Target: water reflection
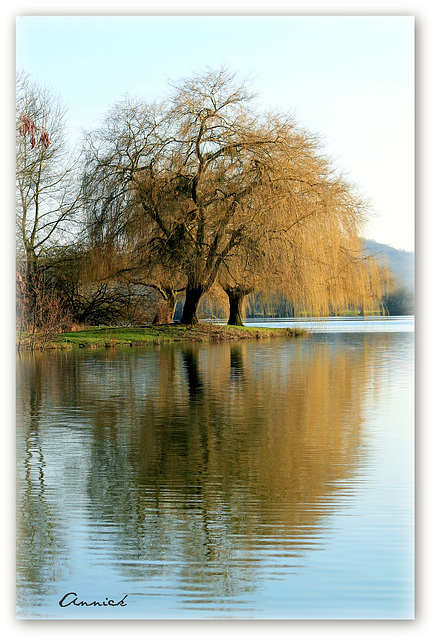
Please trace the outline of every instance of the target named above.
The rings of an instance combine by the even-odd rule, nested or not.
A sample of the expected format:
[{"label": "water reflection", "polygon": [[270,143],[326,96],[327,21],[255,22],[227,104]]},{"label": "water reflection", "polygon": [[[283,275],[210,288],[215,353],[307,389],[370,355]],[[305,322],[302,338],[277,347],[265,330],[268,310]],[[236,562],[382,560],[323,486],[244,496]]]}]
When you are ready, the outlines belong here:
[{"label": "water reflection", "polygon": [[318,336],[307,339],[258,344],[188,345],[121,351],[21,354],[18,362],[19,382],[18,480],[19,514],[18,582],[22,609],[55,606],[58,583],[65,584],[97,566],[104,582],[119,582],[121,592],[134,590],[140,600],[166,595],[167,609],[230,610],[249,607],[250,597],[265,577],[300,572],[307,551],[325,545],[331,514],[350,488],[346,483],[357,471],[368,454],[362,440],[363,417],[368,399],[378,394],[384,382],[376,379],[381,357],[398,338],[387,334],[337,339]]}]

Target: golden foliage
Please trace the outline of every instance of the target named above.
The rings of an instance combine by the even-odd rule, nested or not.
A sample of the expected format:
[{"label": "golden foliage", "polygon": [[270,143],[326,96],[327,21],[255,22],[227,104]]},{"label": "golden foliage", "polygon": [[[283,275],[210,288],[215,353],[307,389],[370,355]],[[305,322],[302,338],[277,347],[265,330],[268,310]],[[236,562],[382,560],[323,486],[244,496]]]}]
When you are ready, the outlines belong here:
[{"label": "golden foliage", "polygon": [[172,85],[173,93],[165,103],[151,105],[127,100],[113,108],[104,130],[97,134],[97,153],[90,164],[99,185],[107,184],[111,193],[118,193],[118,209],[110,204],[109,228],[115,219],[117,240],[139,268],[146,268],[155,280],[168,279],[185,288],[191,311],[187,314],[193,321],[200,297],[218,280],[222,285],[241,286],[269,291],[283,291],[298,305],[319,315],[349,305],[374,306],[381,295],[382,275],[375,260],[362,254],[359,240],[369,211],[367,204],[322,153],[318,138],[299,127],[291,117],[282,114],[257,112],[252,104],[253,96],[247,86],[224,67],[185,78]]}]

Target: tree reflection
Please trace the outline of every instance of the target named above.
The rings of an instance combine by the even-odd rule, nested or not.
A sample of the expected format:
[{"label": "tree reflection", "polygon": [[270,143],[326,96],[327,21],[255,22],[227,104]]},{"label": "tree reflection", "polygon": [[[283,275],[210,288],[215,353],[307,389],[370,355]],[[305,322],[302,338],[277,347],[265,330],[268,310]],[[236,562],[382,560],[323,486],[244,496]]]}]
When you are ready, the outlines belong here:
[{"label": "tree reflection", "polygon": [[26,585],[27,589],[17,589],[18,606],[25,609],[29,602],[46,590],[49,583],[57,578],[63,569],[59,564],[59,552],[65,541],[56,526],[56,521],[59,514],[59,506],[50,500],[49,489],[45,474],[47,465],[45,458],[45,445],[41,425],[44,420],[45,399],[44,386],[44,375],[47,371],[48,359],[43,357],[34,358],[25,352],[19,355],[17,366],[17,448],[17,548],[16,553],[17,585]]},{"label": "tree reflection", "polygon": [[[117,566],[126,578],[149,583],[167,576],[183,594],[186,606],[217,598],[222,602],[253,589],[262,572],[282,563],[297,569],[306,548],[320,538],[344,482],[354,474],[365,454],[361,439],[362,417],[368,395],[375,389],[376,365],[381,337],[366,334],[358,345],[342,339],[313,338],[260,344],[254,343],[175,346],[115,353],[69,355],[69,364],[53,356],[46,371],[39,374],[41,399],[61,397],[86,417],[86,437],[80,435],[86,469],[82,500],[95,527],[107,542],[106,563],[116,558]],[[61,518],[54,515],[65,505],[45,506],[43,491],[23,493],[24,516],[42,532],[51,520],[59,526],[52,535],[61,537]],[[34,558],[57,552],[45,534],[36,540],[26,528],[21,533]],[[385,334],[381,339],[395,339]]]},{"label": "tree reflection", "polygon": [[188,391],[189,399],[194,400],[203,393],[203,383],[202,378],[199,372],[198,359],[196,350],[190,347],[186,347],[181,351],[187,375]]},{"label": "tree reflection", "polygon": [[[158,387],[140,397],[137,382],[122,389],[124,438],[121,443],[115,436],[121,425],[106,413],[104,435],[94,439],[89,490],[93,505],[101,510],[100,517],[122,524],[118,544],[126,559],[136,558],[134,576],[150,579],[148,560],[182,560],[176,578],[193,590],[229,595],[251,588],[261,567],[257,561],[259,549],[272,544],[296,564],[306,544],[319,533],[324,518],[333,508],[337,482],[350,477],[363,453],[360,436],[362,403],[371,378],[368,374],[374,354],[373,345],[365,343],[365,349],[351,350],[319,341],[313,347],[311,343],[286,344],[279,360],[269,360],[249,344],[227,345],[211,348],[192,345],[187,349],[159,351],[159,371],[167,371],[168,357],[172,361],[171,377],[160,376]],[[161,575],[169,570],[163,565],[153,569],[154,575]],[[243,385],[233,383],[235,376],[243,378]],[[126,563],[124,571],[129,574],[131,565]]]}]

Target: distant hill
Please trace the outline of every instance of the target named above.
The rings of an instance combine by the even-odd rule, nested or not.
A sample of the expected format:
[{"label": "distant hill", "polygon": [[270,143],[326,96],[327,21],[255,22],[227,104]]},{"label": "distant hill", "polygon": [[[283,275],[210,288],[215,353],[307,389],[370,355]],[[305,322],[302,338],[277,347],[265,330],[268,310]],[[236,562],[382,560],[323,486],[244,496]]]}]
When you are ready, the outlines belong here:
[{"label": "distant hill", "polygon": [[395,249],[389,245],[379,243],[373,240],[362,239],[366,248],[372,255],[375,254],[378,259],[388,266],[393,276],[397,278],[398,282],[408,289],[409,291],[414,292],[415,262],[414,252],[409,252],[402,250]]}]

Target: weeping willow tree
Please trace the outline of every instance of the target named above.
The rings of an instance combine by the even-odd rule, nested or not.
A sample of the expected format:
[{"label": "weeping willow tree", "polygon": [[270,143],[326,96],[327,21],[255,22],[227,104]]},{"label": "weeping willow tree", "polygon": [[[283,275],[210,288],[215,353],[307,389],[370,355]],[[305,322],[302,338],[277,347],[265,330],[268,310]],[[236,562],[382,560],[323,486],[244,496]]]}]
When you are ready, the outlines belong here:
[{"label": "weeping willow tree", "polygon": [[181,157],[190,159],[182,165],[192,187],[192,207],[188,226],[189,248],[185,255],[187,283],[186,302],[182,322],[195,320],[197,300],[218,280],[228,296],[230,309],[229,324],[242,324],[243,302],[247,294],[258,289],[285,293],[300,312],[324,316],[334,310],[357,306],[364,311],[378,306],[383,290],[384,276],[375,259],[363,252],[360,241],[369,212],[368,206],[355,189],[335,168],[330,160],[322,155],[318,138],[298,126],[292,118],[282,114],[258,113],[251,105],[252,95],[243,87],[235,85],[235,79],[225,69],[184,80],[178,86],[172,113],[182,126],[180,133],[188,142]]},{"label": "weeping willow tree", "polygon": [[241,325],[243,321],[245,297],[253,292],[260,292],[264,296],[281,296],[290,301],[294,315],[325,316],[356,308],[364,314],[378,308],[388,283],[388,272],[363,248],[359,232],[363,217],[360,208],[355,212],[354,205],[349,209],[329,201],[329,207],[313,209],[313,215],[296,215],[293,220],[288,216],[289,227],[279,229],[263,227],[259,244],[263,249],[258,252],[245,252],[232,256],[221,269],[219,281],[227,295],[230,309],[228,324]]},{"label": "weeping willow tree", "polygon": [[219,275],[219,281],[228,296],[230,309],[228,324],[242,324],[245,297],[254,291],[260,291],[265,294],[283,294],[292,304],[297,313],[321,316],[356,307],[364,313],[378,307],[385,289],[387,276],[384,268],[362,247],[361,239],[369,213],[368,203],[358,194],[357,189],[336,171],[329,159],[320,154],[318,140],[289,126],[287,134],[272,150],[268,149],[262,163],[263,176],[253,199],[247,204],[248,212],[255,210],[256,220],[250,237],[224,263]]},{"label": "weeping willow tree", "polygon": [[197,310],[202,297],[219,281],[229,296],[231,308],[230,323],[240,323],[243,300],[247,293],[258,288],[272,290],[285,289],[296,303],[313,312],[322,313],[331,305],[341,305],[357,298],[366,305],[376,293],[378,278],[375,264],[361,257],[358,240],[366,210],[350,187],[320,154],[317,138],[302,129],[288,116],[260,112],[253,107],[254,96],[248,86],[225,68],[194,75],[172,84],[172,93],[164,102],[154,105],[128,99],[111,109],[103,127],[89,138],[84,191],[89,194],[91,217],[97,232],[116,229],[116,241],[125,259],[125,272],[147,273],[157,286],[169,285],[186,291],[181,323],[198,323]]}]

